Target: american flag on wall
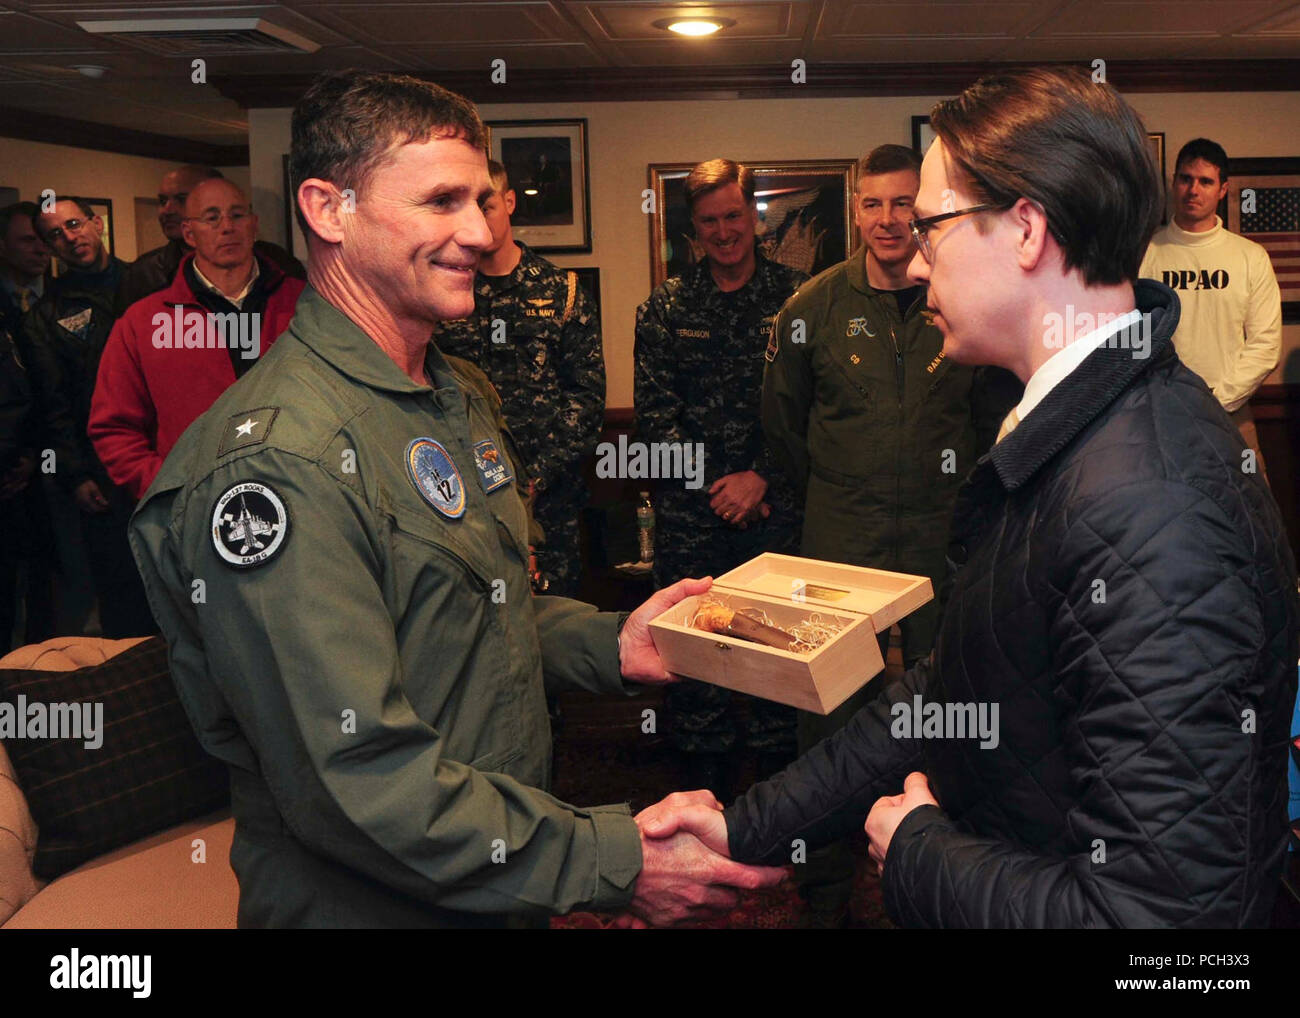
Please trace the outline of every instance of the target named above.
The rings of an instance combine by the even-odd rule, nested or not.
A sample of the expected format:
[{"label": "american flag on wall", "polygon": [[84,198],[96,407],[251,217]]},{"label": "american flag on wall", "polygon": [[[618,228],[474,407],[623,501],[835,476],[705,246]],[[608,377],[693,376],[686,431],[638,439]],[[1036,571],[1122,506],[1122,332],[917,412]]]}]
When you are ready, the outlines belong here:
[{"label": "american flag on wall", "polygon": [[[1279,285],[1283,302],[1300,301],[1300,177],[1280,178],[1276,177],[1259,179],[1241,178],[1234,182],[1232,198],[1235,202],[1229,224],[1230,229],[1264,246],[1269,253]],[[1254,192],[1254,211],[1241,211],[1241,192],[1247,188]]]}]

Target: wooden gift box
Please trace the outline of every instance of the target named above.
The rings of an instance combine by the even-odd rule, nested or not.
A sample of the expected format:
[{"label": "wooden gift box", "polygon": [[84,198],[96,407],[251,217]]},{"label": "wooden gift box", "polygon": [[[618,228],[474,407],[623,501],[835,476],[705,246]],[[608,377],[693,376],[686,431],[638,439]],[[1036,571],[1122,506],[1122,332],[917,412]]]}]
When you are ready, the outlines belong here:
[{"label": "wooden gift box", "polygon": [[[777,554],[765,553],[716,579],[707,595],[688,597],[649,623],[652,638],[667,671],[824,715],[830,712],[884,669],[876,635],[933,598],[931,582],[925,577]],[[751,607],[764,610],[775,625],[786,630],[814,613],[843,623],[844,628],[809,654],[797,653],[687,626],[700,602],[709,597],[736,609]]]}]

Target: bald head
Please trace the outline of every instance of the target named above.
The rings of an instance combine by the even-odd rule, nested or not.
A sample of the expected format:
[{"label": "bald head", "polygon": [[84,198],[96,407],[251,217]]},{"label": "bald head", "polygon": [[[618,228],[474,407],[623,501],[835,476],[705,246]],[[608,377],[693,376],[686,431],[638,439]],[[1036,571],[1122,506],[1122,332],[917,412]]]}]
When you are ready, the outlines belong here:
[{"label": "bald head", "polygon": [[251,271],[254,241],[257,233],[257,220],[245,195],[240,188],[224,178],[198,181],[188,193],[182,223],[183,241],[195,249],[198,268],[211,279],[214,270],[235,271]]},{"label": "bald head", "polygon": [[185,204],[190,191],[200,182],[212,179],[222,179],[220,172],[214,168],[190,164],[179,167],[165,174],[159,188],[159,222],[169,241],[183,239],[181,221],[185,214]]}]

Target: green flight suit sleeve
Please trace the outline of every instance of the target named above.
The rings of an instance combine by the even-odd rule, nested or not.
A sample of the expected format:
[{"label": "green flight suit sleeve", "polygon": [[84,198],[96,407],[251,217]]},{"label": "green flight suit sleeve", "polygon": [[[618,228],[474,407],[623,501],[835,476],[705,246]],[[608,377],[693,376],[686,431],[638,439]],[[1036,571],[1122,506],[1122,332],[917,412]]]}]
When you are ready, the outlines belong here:
[{"label": "green flight suit sleeve", "polygon": [[603,421],[606,396],[606,376],[599,317],[593,304],[582,287],[575,283],[574,309],[562,327],[558,368],[561,402],[556,409],[554,431],[536,445],[541,451],[530,467],[532,476],[540,479],[546,489],[557,492],[569,486],[587,456],[595,450]]},{"label": "green flight suit sleeve", "polygon": [[800,491],[806,488],[810,462],[807,447],[808,420],[813,397],[813,376],[808,341],[793,343],[790,330],[791,308],[788,302],[773,322],[763,379],[761,418],[765,438],[773,459]]},{"label": "green flight suit sleeve", "polygon": [[641,441],[679,443],[684,448],[691,439],[682,426],[684,405],[677,380],[678,359],[675,338],[668,323],[669,299],[661,285],[637,310],[634,358],[634,398],[637,436]]},{"label": "green flight suit sleeve", "polygon": [[547,691],[553,693],[573,689],[595,693],[636,695],[646,687],[625,682],[621,676],[619,656],[619,632],[626,614],[601,612],[592,605],[566,598],[536,595],[533,600]]},{"label": "green flight suit sleeve", "polygon": [[[293,453],[268,448],[219,467],[193,491],[186,510],[170,511],[171,492],[155,491],[132,522],[132,541],[154,612],[172,649],[173,670],[184,700],[213,686],[230,709],[290,833],[310,850],[418,900],[464,912],[500,914],[617,909],[630,901],[641,864],[639,832],[624,808],[577,809],[501,773],[482,771],[446,756],[441,734],[418,716],[405,694],[394,624],[384,598],[386,534],[376,532],[378,516],[358,488]],[[249,569],[232,569],[214,551],[210,530],[215,499],[231,485],[250,479],[271,486],[287,507],[291,528],[276,556]],[[195,579],[205,583],[203,603],[190,604]],[[210,750],[221,734],[202,733]]]}]

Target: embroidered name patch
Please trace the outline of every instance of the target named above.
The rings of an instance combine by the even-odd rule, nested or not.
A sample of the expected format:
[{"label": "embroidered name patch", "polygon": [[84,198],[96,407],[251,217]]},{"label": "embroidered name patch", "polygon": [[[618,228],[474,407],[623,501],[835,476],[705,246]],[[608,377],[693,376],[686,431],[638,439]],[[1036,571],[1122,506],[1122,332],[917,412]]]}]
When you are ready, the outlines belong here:
[{"label": "embroidered name patch", "polygon": [[417,491],[433,508],[449,519],[459,519],[464,513],[466,505],[466,495],[462,478],[458,468],[445,448],[435,440],[426,437],[415,439],[408,445],[405,456],[409,479]]},{"label": "embroidered name patch", "polygon": [[248,568],[264,564],[281,551],[288,536],[289,518],[284,501],[269,485],[250,481],[238,483],[226,489],[217,499],[212,513],[211,532],[214,549],[223,561],[234,568]]},{"label": "embroidered name patch", "polygon": [[476,443],[473,448],[474,461],[484,493],[490,493],[510,483],[514,478],[509,466],[507,457],[502,453],[493,440],[489,439]]}]

